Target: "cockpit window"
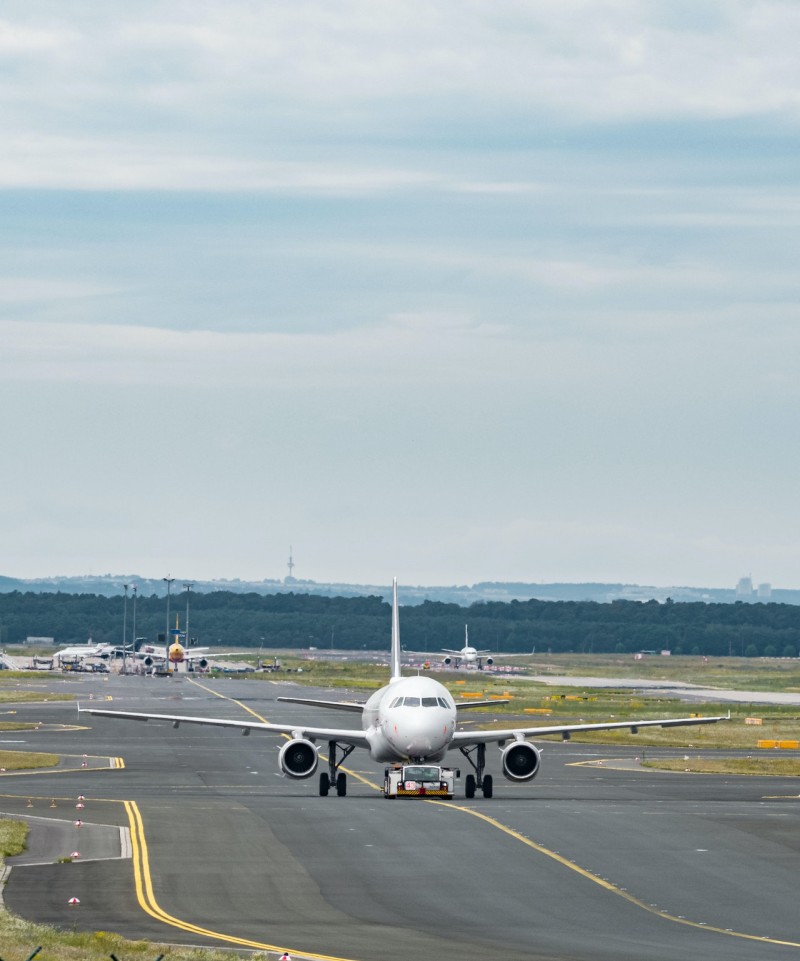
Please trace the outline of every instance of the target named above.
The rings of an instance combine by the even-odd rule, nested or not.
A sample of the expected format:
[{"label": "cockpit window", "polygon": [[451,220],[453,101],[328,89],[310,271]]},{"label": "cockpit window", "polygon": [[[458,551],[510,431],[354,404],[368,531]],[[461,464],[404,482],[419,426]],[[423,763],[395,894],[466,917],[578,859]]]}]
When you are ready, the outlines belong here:
[{"label": "cockpit window", "polygon": [[451,707],[444,698],[431,696],[421,697],[405,696],[407,697],[398,697],[393,700],[390,705],[391,708],[401,707],[442,707],[447,708]]}]

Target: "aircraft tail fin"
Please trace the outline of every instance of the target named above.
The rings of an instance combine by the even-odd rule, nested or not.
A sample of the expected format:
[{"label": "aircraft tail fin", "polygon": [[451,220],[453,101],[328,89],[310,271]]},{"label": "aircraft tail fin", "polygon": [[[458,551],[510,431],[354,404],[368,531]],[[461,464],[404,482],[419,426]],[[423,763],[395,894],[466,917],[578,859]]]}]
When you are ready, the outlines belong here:
[{"label": "aircraft tail fin", "polygon": [[393,578],[392,606],[391,650],[391,680],[395,680],[401,677],[401,655],[399,621],[399,613],[397,595],[397,579]]}]

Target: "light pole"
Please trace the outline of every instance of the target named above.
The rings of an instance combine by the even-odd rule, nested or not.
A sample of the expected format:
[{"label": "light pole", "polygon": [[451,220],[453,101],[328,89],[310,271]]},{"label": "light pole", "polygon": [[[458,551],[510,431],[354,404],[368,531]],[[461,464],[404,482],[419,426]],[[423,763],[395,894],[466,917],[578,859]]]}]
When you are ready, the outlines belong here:
[{"label": "light pole", "polygon": [[[133,611],[132,643],[131,652],[135,652],[136,632],[136,611],[137,585],[132,585]],[[127,645],[125,645],[123,649],[123,673],[127,674]]]},{"label": "light pole", "polygon": [[184,587],[187,593],[186,602],[186,623],[185,627],[186,639],[186,647],[190,647],[189,628],[189,604],[190,592],[195,585],[191,583],[185,583]]},{"label": "light pole", "polygon": [[127,640],[127,604],[129,584],[123,584],[125,594],[124,605],[123,628],[122,642],[123,652],[123,674],[125,671],[125,652]]},{"label": "light pole", "polygon": [[170,602],[171,584],[174,582],[175,578],[168,576],[161,579],[167,584],[166,627],[165,637],[166,651],[166,658],[167,670],[169,673],[169,638]]}]

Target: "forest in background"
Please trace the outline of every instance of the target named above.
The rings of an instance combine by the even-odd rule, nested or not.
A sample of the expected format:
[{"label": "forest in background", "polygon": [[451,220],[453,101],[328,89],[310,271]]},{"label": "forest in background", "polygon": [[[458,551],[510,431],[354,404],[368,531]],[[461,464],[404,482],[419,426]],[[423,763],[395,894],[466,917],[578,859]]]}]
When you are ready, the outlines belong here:
[{"label": "forest in background", "polygon": [[[464,642],[464,627],[468,623],[470,644],[496,652],[543,652],[631,653],[642,650],[668,650],[677,655],[796,657],[800,648],[800,607],[783,604],[724,604],[617,601],[610,603],[532,600],[504,602],[476,602],[469,606],[433,601],[401,608],[401,633],[404,648],[434,653],[443,647],[460,648]],[[388,650],[390,634],[390,605],[380,597],[326,597],[297,593],[257,594],[222,591],[190,594],[190,634],[200,645],[291,649]],[[53,637],[59,646],[86,642],[122,644],[124,623],[129,643],[133,635],[133,600],[91,594],[13,592],[0,594],[0,646],[22,644],[28,636]],[[153,595],[136,598],[136,635],[154,642],[166,627],[166,599]],[[183,628],[186,610],[186,593],[178,593],[171,598],[171,628],[178,613]]]}]

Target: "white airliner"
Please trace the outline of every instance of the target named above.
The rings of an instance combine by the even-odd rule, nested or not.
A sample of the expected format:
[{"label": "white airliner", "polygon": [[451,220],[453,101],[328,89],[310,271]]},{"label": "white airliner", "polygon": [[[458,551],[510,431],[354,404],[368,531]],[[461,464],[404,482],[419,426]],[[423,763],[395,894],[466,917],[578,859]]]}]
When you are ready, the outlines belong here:
[{"label": "white airliner", "polygon": [[[487,666],[492,666],[496,658],[508,658],[524,656],[531,656],[526,653],[495,654],[493,658],[489,649],[479,650],[469,645],[468,625],[465,625],[465,646],[459,650],[447,649],[441,649],[446,656],[441,660],[443,664],[448,666],[454,662],[454,666],[457,670],[461,664],[468,666],[476,665],[479,670],[483,669],[484,661]],[[404,653],[428,657],[427,652],[411,651],[405,651]]]},{"label": "white airliner", "polygon": [[84,645],[76,645],[68,647],[54,653],[53,658],[59,662],[66,661],[81,661],[86,658],[93,657],[107,658],[114,649],[112,645],[102,645],[104,644],[93,645],[90,640]]},{"label": "white airliner", "polygon": [[475,772],[465,778],[465,796],[473,798],[477,786],[488,799],[493,793],[492,775],[484,774],[486,744],[496,743],[501,749],[501,767],[505,777],[513,782],[527,782],[539,772],[541,751],[525,738],[559,733],[567,741],[572,733],[594,730],[629,729],[635,734],[639,728],[650,726],[665,727],[713,723],[725,717],[697,717],[512,728],[500,730],[460,731],[455,728],[458,713],[469,708],[499,704],[498,700],[456,703],[443,685],[429,675],[402,677],[400,667],[401,654],[396,579],[393,586],[391,664],[389,683],[372,694],[365,703],[326,701],[312,698],[278,697],[280,701],[360,713],[362,729],[330,728],[301,723],[274,723],[175,715],[138,713],[91,708],[78,710],[91,715],[134,720],[165,720],[177,727],[182,723],[238,728],[247,736],[252,730],[287,735],[289,739],[278,753],[278,765],[286,776],[296,779],[311,778],[317,770],[319,758],[317,742],[327,742],[328,770],[319,775],[320,794],[325,796],[333,785],[340,797],[346,794],[346,774],[337,769],[356,747],[365,748],[375,762],[439,763],[449,751],[459,749]]}]

